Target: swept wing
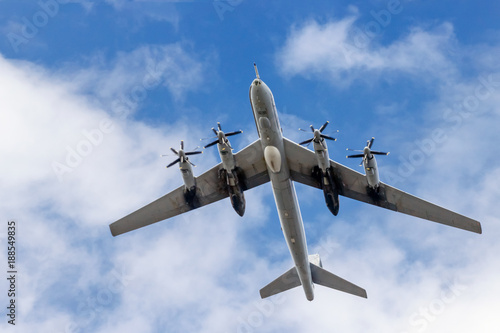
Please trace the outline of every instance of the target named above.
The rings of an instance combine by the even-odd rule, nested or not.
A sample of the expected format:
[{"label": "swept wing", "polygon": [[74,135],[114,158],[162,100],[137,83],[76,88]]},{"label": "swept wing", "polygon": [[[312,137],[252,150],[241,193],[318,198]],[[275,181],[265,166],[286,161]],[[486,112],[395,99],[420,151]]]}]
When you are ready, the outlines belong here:
[{"label": "swept wing", "polygon": [[[335,181],[339,194],[353,199],[395,211],[454,227],[481,234],[481,224],[477,221],[444,208],[419,198],[386,184],[381,182],[378,193],[374,194],[367,186],[367,181],[364,175],[349,168],[330,160],[331,165],[333,169]],[[321,189],[321,185],[311,172],[317,163],[314,153],[285,138],[284,139],[284,145],[292,179],[300,183]]]},{"label": "swept wing", "polygon": [[[117,221],[109,225],[113,237],[151,224],[152,224],[223,199],[228,197],[228,192],[224,184],[225,180],[219,178],[219,171],[222,167],[222,163],[220,163],[196,178],[196,196],[191,204],[186,201],[184,185]],[[269,181],[269,179],[260,141],[257,140],[234,155],[236,165],[239,169],[243,190],[247,190],[260,185]]]}]

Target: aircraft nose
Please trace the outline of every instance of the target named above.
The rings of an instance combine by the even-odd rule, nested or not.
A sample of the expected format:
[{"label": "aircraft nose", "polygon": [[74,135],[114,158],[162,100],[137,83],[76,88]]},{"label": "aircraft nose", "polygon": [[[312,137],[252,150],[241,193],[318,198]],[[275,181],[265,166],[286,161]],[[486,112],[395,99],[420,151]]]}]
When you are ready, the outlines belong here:
[{"label": "aircraft nose", "polygon": [[252,81],[252,83],[250,87],[250,93],[251,99],[260,100],[264,100],[268,95],[269,97],[270,93],[269,89],[266,85],[260,78],[257,78]]}]

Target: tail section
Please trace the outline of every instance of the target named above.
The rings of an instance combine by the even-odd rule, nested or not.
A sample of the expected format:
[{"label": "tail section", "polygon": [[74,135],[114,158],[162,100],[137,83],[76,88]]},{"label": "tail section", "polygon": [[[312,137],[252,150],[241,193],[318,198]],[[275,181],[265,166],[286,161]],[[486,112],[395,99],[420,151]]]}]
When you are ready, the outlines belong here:
[{"label": "tail section", "polygon": [[312,278],[313,283],[317,284],[334,289],[354,295],[360,297],[367,298],[366,290],[358,286],[335,275],[320,267],[310,263]]},{"label": "tail section", "polygon": [[[309,257],[312,279],[313,283],[361,297],[367,298],[367,293],[364,289],[356,285],[333,274],[322,268],[322,264],[319,255],[312,255]],[[260,290],[261,298],[265,298],[299,286],[301,285],[301,283],[296,268],[293,267],[282,275]]]},{"label": "tail section", "polygon": [[265,298],[299,286],[301,285],[301,283],[297,272],[296,267],[292,267],[292,268],[276,279],[260,290],[261,298]]}]

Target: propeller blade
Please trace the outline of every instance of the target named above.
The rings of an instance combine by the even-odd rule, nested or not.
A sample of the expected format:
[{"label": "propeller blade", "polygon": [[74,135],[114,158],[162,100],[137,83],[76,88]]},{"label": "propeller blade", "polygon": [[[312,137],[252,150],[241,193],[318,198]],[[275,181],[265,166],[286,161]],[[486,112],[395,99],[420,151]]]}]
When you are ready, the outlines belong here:
[{"label": "propeller blade", "polygon": [[325,124],[322,125],[319,130],[321,134],[322,131],[323,133],[323,131],[327,126],[329,123],[329,121],[326,121]]},{"label": "propeller blade", "polygon": [[374,140],[374,138],[373,136],[370,141],[369,140],[367,145],[369,149],[370,148],[371,148],[373,144]]},{"label": "propeller blade", "polygon": [[219,121],[217,124],[219,131],[221,131],[221,129],[222,131],[221,126]]},{"label": "propeller blade", "polygon": [[310,125],[310,128],[312,132],[314,132],[314,128],[313,125]]},{"label": "propeller blade", "polygon": [[300,131],[307,132],[307,131],[301,128],[299,128]]},{"label": "propeller blade", "polygon": [[190,152],[185,152],[186,157],[187,156],[201,154],[204,152],[202,151],[192,151]]},{"label": "propeller blade", "polygon": [[177,158],[177,159],[165,167],[168,168],[179,162],[180,162],[180,158]]},{"label": "propeller blade", "polygon": [[174,148],[170,148],[172,152],[174,152],[177,156],[179,154]]},{"label": "propeller blade", "polygon": [[192,161],[186,160],[194,167],[196,167],[196,165],[191,162]]},{"label": "propeller blade", "polygon": [[378,155],[387,155],[391,152],[383,152],[375,151],[371,151],[371,154]]},{"label": "propeller blade", "polygon": [[184,150],[184,142],[185,141],[181,140],[181,145],[180,143],[181,150]]},{"label": "propeller blade", "polygon": [[218,133],[212,126],[212,131],[214,132],[217,137]]},{"label": "propeller blade", "polygon": [[348,148],[345,150],[358,152],[363,152],[363,150],[357,150]]},{"label": "propeller blade", "polygon": [[336,138],[331,137],[326,135],[321,134],[320,136],[325,139],[327,139],[331,140],[336,141]]},{"label": "propeller blade", "polygon": [[217,136],[211,136],[209,137],[201,138],[200,141],[209,140],[210,139],[217,138]]},{"label": "propeller blade", "polygon": [[364,157],[364,154],[356,154],[352,155],[347,155],[346,158],[359,158]]},{"label": "propeller blade", "polygon": [[210,143],[203,147],[206,148],[210,147],[218,143],[218,140],[216,140]]},{"label": "propeller blade", "polygon": [[313,138],[306,140],[298,144],[301,145],[308,143],[306,144],[308,144],[313,141],[314,138]]},{"label": "propeller blade", "polygon": [[241,130],[238,131],[230,132],[225,134],[226,137],[236,135],[244,132]]}]

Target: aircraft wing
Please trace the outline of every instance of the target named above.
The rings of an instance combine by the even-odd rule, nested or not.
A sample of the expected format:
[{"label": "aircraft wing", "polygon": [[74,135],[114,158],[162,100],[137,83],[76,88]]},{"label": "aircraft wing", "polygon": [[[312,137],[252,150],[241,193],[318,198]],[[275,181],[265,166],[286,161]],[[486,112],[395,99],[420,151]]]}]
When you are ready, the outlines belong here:
[{"label": "aircraft wing", "polygon": [[[223,168],[221,163],[220,163],[196,178],[196,197],[193,204],[188,204],[184,196],[184,185],[183,185],[162,197],[115,222],[109,225],[113,237],[151,224],[152,224],[186,212],[212,203],[228,197],[228,193],[225,187],[225,180],[219,178],[219,169]],[[267,169],[264,159],[260,140],[255,141],[234,155],[236,166],[239,167],[243,190],[247,190],[260,185],[269,181]]]},{"label": "aircraft wing", "polygon": [[[378,194],[370,193],[365,175],[355,171],[347,167],[330,160],[331,165],[334,171],[334,182],[336,183],[339,194],[353,199],[395,211],[454,227],[470,231],[481,234],[482,230],[479,222],[419,198],[381,182],[379,188]],[[312,174],[312,170],[317,164],[315,153],[285,138],[284,139],[284,144],[291,176],[292,180],[296,181],[300,183],[318,188],[322,188],[320,182]]]}]

